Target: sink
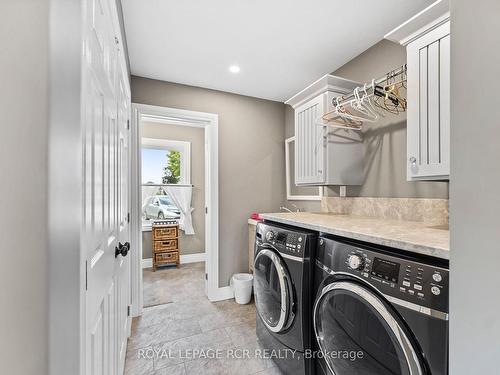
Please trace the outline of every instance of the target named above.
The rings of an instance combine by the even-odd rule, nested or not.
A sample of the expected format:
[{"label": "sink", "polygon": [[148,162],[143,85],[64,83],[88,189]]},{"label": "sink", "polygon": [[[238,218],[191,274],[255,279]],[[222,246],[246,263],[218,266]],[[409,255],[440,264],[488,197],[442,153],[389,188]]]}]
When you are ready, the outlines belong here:
[{"label": "sink", "polygon": [[440,224],[442,225],[428,226],[428,228],[432,229],[445,230],[449,230],[449,225],[447,224]]},{"label": "sink", "polygon": [[311,212],[311,213],[319,215],[334,216],[347,216],[347,214],[336,213],[330,212]]}]

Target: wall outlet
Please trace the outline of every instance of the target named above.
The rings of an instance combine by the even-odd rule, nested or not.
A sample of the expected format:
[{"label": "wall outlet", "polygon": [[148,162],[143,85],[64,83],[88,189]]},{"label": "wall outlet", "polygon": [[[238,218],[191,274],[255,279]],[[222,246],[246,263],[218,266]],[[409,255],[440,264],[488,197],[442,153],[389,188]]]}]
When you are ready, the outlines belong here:
[{"label": "wall outlet", "polygon": [[340,186],[340,190],[339,193],[340,197],[346,197],[346,186]]}]

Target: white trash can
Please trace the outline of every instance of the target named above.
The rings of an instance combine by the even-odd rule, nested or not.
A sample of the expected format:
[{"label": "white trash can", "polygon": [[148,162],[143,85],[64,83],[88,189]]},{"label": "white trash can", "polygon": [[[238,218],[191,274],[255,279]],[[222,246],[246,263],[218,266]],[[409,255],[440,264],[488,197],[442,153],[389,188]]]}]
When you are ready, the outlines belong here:
[{"label": "white trash can", "polygon": [[253,275],[246,273],[239,273],[233,275],[231,279],[231,284],[233,288],[234,292],[235,300],[238,304],[247,304],[250,302],[251,298],[253,282]]}]

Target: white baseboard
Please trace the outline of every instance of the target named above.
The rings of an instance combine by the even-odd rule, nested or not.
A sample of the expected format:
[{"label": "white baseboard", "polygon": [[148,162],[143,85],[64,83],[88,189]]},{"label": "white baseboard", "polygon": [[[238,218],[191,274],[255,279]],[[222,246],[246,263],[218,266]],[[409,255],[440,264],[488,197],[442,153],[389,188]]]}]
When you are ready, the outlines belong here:
[{"label": "white baseboard", "polygon": [[[206,258],[206,253],[202,253],[188,254],[184,255],[180,255],[180,263],[183,264],[199,262],[204,262]],[[142,268],[151,268],[152,266],[152,258],[145,258],[147,259],[142,259]]]},{"label": "white baseboard", "polygon": [[206,259],[206,253],[204,252],[202,253],[188,254],[184,255],[180,255],[180,263],[182,264],[200,262],[204,262]]},{"label": "white baseboard", "polygon": [[230,299],[234,298],[234,292],[232,287],[228,286],[224,287],[220,287],[213,293],[208,296],[209,300],[213,302]]},{"label": "white baseboard", "polygon": [[147,259],[142,259],[142,269],[147,268],[152,268],[152,258],[145,258]]}]

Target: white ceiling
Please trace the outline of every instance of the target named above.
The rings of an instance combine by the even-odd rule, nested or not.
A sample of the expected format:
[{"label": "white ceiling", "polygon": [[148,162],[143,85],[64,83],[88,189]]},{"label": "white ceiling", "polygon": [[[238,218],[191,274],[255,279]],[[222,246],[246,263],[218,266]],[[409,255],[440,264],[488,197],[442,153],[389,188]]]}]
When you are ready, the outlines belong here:
[{"label": "white ceiling", "polygon": [[[122,0],[126,33],[132,74],[145,77],[214,89],[278,101],[284,101],[323,75],[333,71],[382,39],[384,34],[430,4],[433,0],[266,0]],[[233,63],[241,67],[241,72],[237,74],[230,73],[228,69]]]}]

